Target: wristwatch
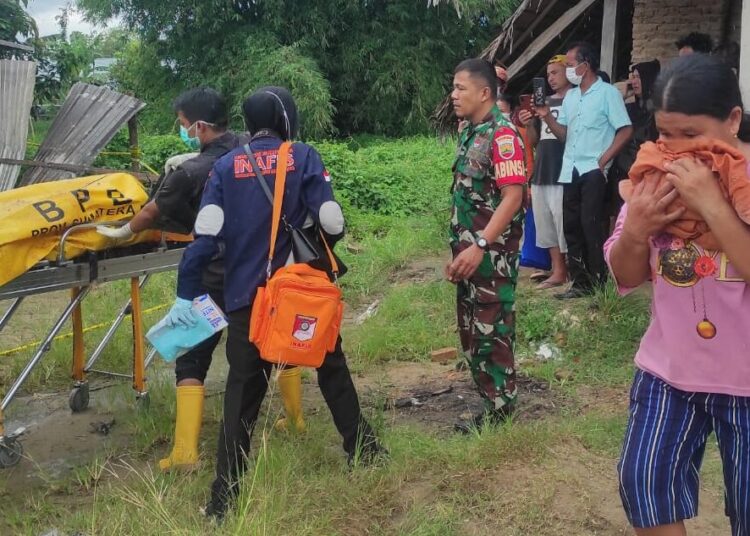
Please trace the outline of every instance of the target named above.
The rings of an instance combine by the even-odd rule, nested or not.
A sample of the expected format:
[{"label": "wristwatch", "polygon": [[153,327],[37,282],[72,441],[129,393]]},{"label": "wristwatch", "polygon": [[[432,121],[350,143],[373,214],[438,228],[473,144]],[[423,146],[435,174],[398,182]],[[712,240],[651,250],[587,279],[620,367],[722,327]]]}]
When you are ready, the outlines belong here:
[{"label": "wristwatch", "polygon": [[486,251],[490,250],[489,249],[489,245],[488,241],[484,238],[483,237],[479,237],[475,242],[477,246]]}]

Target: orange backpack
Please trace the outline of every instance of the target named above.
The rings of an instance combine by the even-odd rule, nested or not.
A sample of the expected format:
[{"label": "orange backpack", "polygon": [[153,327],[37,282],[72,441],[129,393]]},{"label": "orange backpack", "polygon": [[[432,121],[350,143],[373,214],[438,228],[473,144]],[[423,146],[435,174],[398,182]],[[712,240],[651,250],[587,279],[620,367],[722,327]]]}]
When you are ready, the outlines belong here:
[{"label": "orange backpack", "polygon": [[[342,293],[338,286],[330,281],[327,273],[303,263],[296,263],[280,268],[271,277],[271,265],[282,215],[282,208],[290,143],[286,142],[281,145],[278,156],[274,187],[272,224],[266,286],[259,288],[252,307],[249,340],[258,347],[261,357],[268,362],[285,365],[293,365],[317,368],[321,366],[326,355],[335,349],[339,334],[343,315]],[[321,238],[328,254],[335,275],[338,271],[338,265],[321,232]]]}]

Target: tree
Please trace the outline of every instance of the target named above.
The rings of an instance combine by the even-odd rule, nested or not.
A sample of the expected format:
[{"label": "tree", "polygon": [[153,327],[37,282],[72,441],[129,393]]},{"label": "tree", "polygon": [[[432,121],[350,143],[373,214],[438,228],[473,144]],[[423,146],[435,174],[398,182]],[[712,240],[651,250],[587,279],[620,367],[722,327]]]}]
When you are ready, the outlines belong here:
[{"label": "tree", "polygon": [[35,50],[33,56],[37,63],[37,78],[35,88],[35,101],[36,105],[57,101],[65,97],[71,86],[75,83],[81,81],[88,81],[91,74],[94,55],[92,44],[92,39],[80,32],[72,32],[69,36],[67,29],[69,17],[72,7],[69,2],[60,10],[60,14],[56,18],[61,32],[57,35],[34,41]]},{"label": "tree", "polygon": [[115,55],[117,62],[112,68],[111,75],[117,82],[120,89],[132,93],[136,96],[147,101],[148,105],[139,115],[139,119],[149,130],[157,132],[169,132],[174,123],[174,115],[171,109],[171,102],[184,87],[171,68],[160,59],[154,44],[148,44],[139,39],[133,39],[127,43],[123,50]]},{"label": "tree", "polygon": [[126,29],[117,27],[110,28],[94,36],[91,43],[96,57],[114,57],[125,49],[134,37],[132,33]]},{"label": "tree", "polygon": [[34,20],[25,10],[29,0],[0,0],[0,39],[7,41],[18,43],[17,37],[20,36],[26,39],[38,37],[38,30]]},{"label": "tree", "polygon": [[[431,0],[427,3],[413,0],[200,0],[78,0],[78,6],[90,20],[99,21],[118,15],[139,35],[142,45],[150,48],[162,64],[166,65],[184,85],[206,84],[224,86],[236,107],[240,98],[264,80],[292,85],[296,99],[310,101],[312,107],[304,115],[309,121],[312,109],[317,117],[315,131],[329,123],[324,117],[326,111],[334,112],[326,133],[337,131],[345,134],[363,131],[396,135],[423,132],[429,128],[428,117],[447,91],[453,67],[463,58],[476,54],[495,32],[496,28],[517,4],[517,0]],[[140,95],[148,101],[157,95]],[[321,95],[331,96],[326,102],[321,102]]]}]

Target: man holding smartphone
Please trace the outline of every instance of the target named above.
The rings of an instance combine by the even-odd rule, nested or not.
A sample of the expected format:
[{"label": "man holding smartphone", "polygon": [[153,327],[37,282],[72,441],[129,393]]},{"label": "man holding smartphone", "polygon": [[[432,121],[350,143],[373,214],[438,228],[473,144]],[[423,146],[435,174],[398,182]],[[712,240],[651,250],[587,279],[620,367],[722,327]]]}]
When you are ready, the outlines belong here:
[{"label": "man holding smartphone", "polygon": [[[558,287],[567,282],[568,275],[565,257],[567,250],[563,224],[563,186],[559,181],[565,145],[551,131],[546,121],[536,118],[532,111],[522,110],[518,117],[527,130],[529,142],[536,147],[536,156],[533,174],[531,178],[532,206],[536,231],[536,246],[550,251],[552,270],[549,276],[536,288],[543,289]],[[566,55],[556,55],[549,60],[547,67],[547,81],[554,93],[543,104],[549,107],[550,114],[554,119],[559,116],[564,97],[572,87],[565,74],[566,68]],[[538,91],[535,86],[535,98]]]},{"label": "man holding smartphone", "polygon": [[606,173],[612,161],[631,139],[633,129],[620,92],[612,85],[604,83],[597,73],[599,62],[597,50],[587,42],[572,45],[566,55],[566,77],[575,88],[569,90],[564,99],[557,119],[553,116],[549,106],[537,107],[536,111],[558,139],[565,142],[565,147],[559,182],[564,184],[563,199],[563,222],[568,251],[568,265],[573,286],[565,292],[555,296],[560,299],[568,299],[591,295],[606,282],[608,272],[603,255],[605,204],[607,185]]}]

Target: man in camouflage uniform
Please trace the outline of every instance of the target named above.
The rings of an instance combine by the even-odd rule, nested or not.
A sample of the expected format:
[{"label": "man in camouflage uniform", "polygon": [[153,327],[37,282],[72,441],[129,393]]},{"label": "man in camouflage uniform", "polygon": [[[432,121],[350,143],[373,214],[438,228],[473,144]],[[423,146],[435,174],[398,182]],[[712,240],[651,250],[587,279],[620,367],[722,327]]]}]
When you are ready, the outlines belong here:
[{"label": "man in camouflage uniform", "polygon": [[454,165],[453,200],[451,227],[451,246],[454,260],[446,267],[446,277],[457,286],[457,314],[461,345],[480,393],[485,400],[486,411],[455,426],[460,431],[467,432],[486,423],[492,424],[504,420],[513,409],[516,397],[514,360],[515,322],[515,296],[523,215],[523,203],[526,181],[523,145],[515,129],[509,124],[495,104],[496,82],[494,69],[487,61],[473,59],[462,62],[455,70],[452,98],[456,114],[468,123],[461,133]]}]

